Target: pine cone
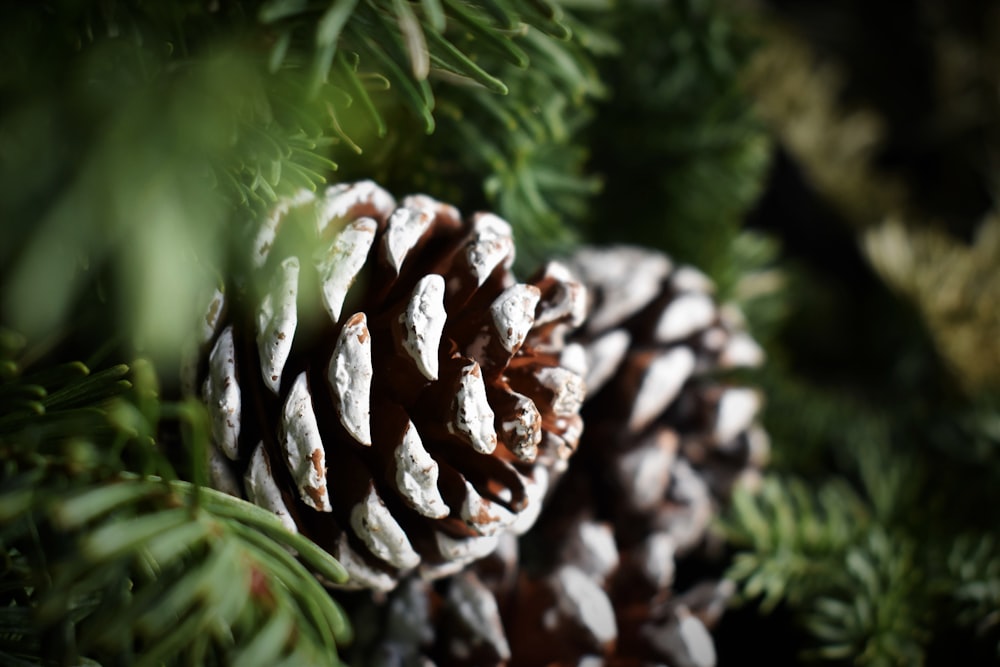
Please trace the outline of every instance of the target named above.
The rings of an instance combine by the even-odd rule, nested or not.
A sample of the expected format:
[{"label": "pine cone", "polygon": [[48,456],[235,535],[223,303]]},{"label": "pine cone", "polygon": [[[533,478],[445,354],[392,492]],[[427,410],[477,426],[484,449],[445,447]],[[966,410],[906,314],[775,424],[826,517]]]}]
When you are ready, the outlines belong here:
[{"label": "pine cone", "polygon": [[[715,376],[726,369],[761,364],[763,352],[744,330],[737,312],[717,306],[709,279],[690,267],[676,268],[663,254],[631,247],[580,250],[568,263],[586,285],[593,305],[585,326],[570,335],[563,361],[586,374],[587,394],[582,412],[588,427],[569,469],[551,495],[537,525],[518,542],[508,535],[498,550],[456,578],[434,583],[408,584],[409,599],[437,611],[418,617],[423,634],[399,653],[412,659],[430,659],[440,665],[495,665],[538,666],[571,665],[712,667],[716,654],[709,630],[717,621],[734,589],[729,582],[698,575],[711,555],[707,526],[738,480],[752,485],[766,459],[767,437],[755,421],[761,400],[756,391],[728,386]],[[676,574],[686,568],[689,573],[679,587]]]},{"label": "pine cone", "polygon": [[509,224],[485,212],[464,222],[455,208],[421,195],[407,197],[398,208],[389,194],[369,181],[330,187],[319,199],[308,193],[280,204],[255,233],[250,276],[215,295],[205,319],[204,354],[195,380],[211,413],[214,446],[210,465],[215,485],[275,512],[291,529],[301,531],[338,558],[351,575],[351,586],[388,590],[408,571],[430,578],[446,575],[491,552],[504,532],[524,533],[537,517],[551,476],[562,471],[583,430],[578,412],[584,391],[580,376],[559,364],[565,330],[582,323],[586,293],[563,266],[552,262],[527,283],[517,283],[510,271],[515,252]]}]

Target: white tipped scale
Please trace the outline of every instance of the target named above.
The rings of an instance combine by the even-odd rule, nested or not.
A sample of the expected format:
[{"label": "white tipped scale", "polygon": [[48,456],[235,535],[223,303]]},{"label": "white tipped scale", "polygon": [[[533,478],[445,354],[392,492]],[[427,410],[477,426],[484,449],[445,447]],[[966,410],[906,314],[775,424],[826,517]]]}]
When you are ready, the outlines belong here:
[{"label": "white tipped scale", "polygon": [[770,458],[771,447],[770,438],[765,429],[758,424],[754,424],[748,431],[748,446],[749,450],[748,463],[758,468],[762,468],[767,465]]},{"label": "white tipped scale", "polygon": [[325,451],[312,403],[312,398],[308,385],[306,373],[302,372],[296,378],[283,405],[280,440],[288,467],[299,491],[301,500],[307,505],[320,512],[328,512],[332,510],[327,489]]},{"label": "white tipped scale", "polygon": [[581,520],[573,526],[573,533],[564,551],[568,555],[562,559],[579,568],[600,585],[604,586],[605,582],[619,566],[620,558],[613,531],[609,524],[590,520]]},{"label": "white tipped scale", "polygon": [[478,453],[491,454],[497,445],[497,436],[494,425],[494,413],[488,401],[481,369],[477,362],[473,362],[462,369],[459,381],[459,386],[454,400],[455,416],[447,425],[449,431],[458,435],[472,446]]},{"label": "white tipped scale", "polygon": [[666,532],[655,532],[645,538],[636,551],[636,557],[637,563],[646,579],[653,584],[657,591],[667,591],[673,582],[675,571],[675,560],[676,544],[673,538]]},{"label": "white tipped scale", "polygon": [[481,287],[501,262],[507,269],[512,265],[514,257],[514,245],[511,227],[508,223],[494,214],[480,213],[473,218],[473,237],[466,249],[466,259],[477,282],[477,287]]},{"label": "white tipped scale", "polygon": [[466,563],[482,558],[490,554],[497,548],[500,538],[499,534],[484,536],[477,536],[461,538],[452,538],[441,532],[435,532],[435,541],[442,558],[448,561],[458,561]]},{"label": "white tipped scale", "polygon": [[765,353],[759,344],[748,333],[740,331],[732,334],[722,351],[718,361],[722,368],[751,368],[758,367],[764,363]]},{"label": "white tipped scale", "polygon": [[373,486],[369,486],[369,490],[364,499],[353,507],[350,514],[350,523],[355,535],[362,540],[374,556],[395,567],[404,570],[416,567],[420,561],[420,556],[413,548],[405,532],[387,508]]},{"label": "white tipped scale", "polygon": [[368,205],[375,209],[378,215],[383,218],[389,215],[395,207],[395,200],[389,193],[370,180],[358,181],[360,182],[332,185],[326,189],[321,199],[317,202],[316,221],[318,234],[323,235],[329,225],[334,222],[346,218],[354,207]]},{"label": "white tipped scale", "polygon": [[504,664],[512,655],[509,647],[495,596],[478,578],[473,572],[469,571],[454,578],[446,595],[445,605],[457,616],[467,633],[472,634],[471,644],[487,644]]},{"label": "white tipped scale", "polygon": [[415,287],[405,311],[400,315],[399,320],[403,327],[404,337],[402,343],[403,348],[414,361],[422,374],[429,380],[438,380],[439,365],[438,356],[441,339],[447,315],[444,305],[445,283],[443,276],[431,274],[422,278]]},{"label": "white tipped scale", "polygon": [[556,298],[544,304],[544,309],[536,315],[536,325],[544,324],[561,319],[574,328],[580,326],[584,321],[587,315],[588,305],[588,295],[585,286],[579,282],[570,270],[564,265],[555,261],[550,261],[545,267],[542,277],[538,282],[553,281],[558,284]]},{"label": "white tipped scale", "polygon": [[504,439],[513,453],[522,460],[530,462],[535,460],[542,437],[542,418],[534,402],[530,398],[513,392],[516,402],[509,419],[501,423]]},{"label": "white tipped scale", "polygon": [[703,330],[700,335],[698,342],[705,352],[712,355],[721,355],[722,351],[730,339],[730,335],[723,326],[716,325]]},{"label": "white tipped scale", "polygon": [[388,573],[375,569],[366,563],[364,559],[352,549],[345,533],[341,533],[332,555],[337,559],[349,576],[349,580],[341,584],[333,584],[333,587],[351,589],[366,589],[383,592],[389,592],[397,586],[397,580]]},{"label": "white tipped scale", "polygon": [[210,444],[208,450],[208,461],[207,465],[210,484],[213,488],[238,498],[242,498],[241,485],[229,464],[228,459],[215,444]]},{"label": "white tipped scale", "polygon": [[623,329],[615,329],[599,337],[589,344],[586,349],[587,357],[587,371],[584,382],[588,395],[592,396],[613,376],[627,354],[631,339],[630,333]]},{"label": "white tipped scale", "polygon": [[553,584],[557,591],[557,603],[561,612],[567,617],[571,618],[588,633],[593,641],[600,645],[606,645],[616,640],[618,635],[615,614],[609,598],[603,589],[580,569],[571,565],[562,565],[553,576]]},{"label": "white tipped scale", "polygon": [[377,231],[377,222],[371,218],[365,217],[350,222],[332,241],[327,251],[315,262],[321,284],[324,307],[334,323],[339,321],[346,296],[366,261]]},{"label": "white tipped scale", "polygon": [[712,294],[715,290],[715,286],[713,282],[709,277],[699,270],[691,266],[679,266],[670,277],[670,286],[678,293],[699,292],[707,294]]},{"label": "white tipped scale", "polygon": [[717,443],[724,445],[732,441],[741,433],[749,429],[761,406],[761,397],[756,391],[746,388],[731,388],[724,391],[719,401],[713,435]]},{"label": "white tipped scale", "polygon": [[223,311],[225,306],[225,294],[221,289],[215,288],[209,300],[205,312],[200,321],[199,339],[198,344],[203,345],[210,341],[216,331]]},{"label": "white tipped scale", "polygon": [[642,633],[656,653],[678,667],[715,667],[717,663],[717,656],[711,635],[699,618],[695,616],[683,605],[676,609],[676,619],[662,626],[644,628]]},{"label": "white tipped scale", "polygon": [[696,332],[710,326],[716,317],[716,310],[711,297],[702,293],[691,293],[680,295],[670,302],[661,315],[654,330],[654,338],[661,343],[669,343],[687,338]]},{"label": "white tipped scale", "polygon": [[458,209],[452,205],[438,200],[425,194],[413,194],[405,196],[400,206],[406,208],[424,209],[429,211],[439,218],[445,218],[449,219],[457,224],[461,224],[461,215]]},{"label": "white tipped scale", "polygon": [[261,441],[254,450],[244,477],[244,483],[247,499],[254,504],[274,513],[288,530],[294,533],[298,530],[282,497],[281,492],[273,477],[268,456]]},{"label": "white tipped scale", "polygon": [[640,431],[646,427],[672,403],[695,368],[695,355],[689,348],[679,347],[668,351],[654,359],[647,368],[640,382],[639,389],[633,401],[633,407],[628,424],[629,429],[635,432]]},{"label": "white tipped scale", "polygon": [[679,444],[677,434],[671,429],[660,429],[646,437],[635,447],[618,458],[615,464],[615,471],[618,483],[624,491],[624,497],[632,508],[641,512],[649,511],[662,502],[671,483],[671,471],[676,457]]},{"label": "white tipped scale", "polygon": [[371,337],[367,327],[367,321],[364,313],[355,313],[345,324],[341,331],[328,368],[328,378],[342,426],[361,444],[369,447],[372,443],[370,425],[370,402],[371,384],[374,373],[372,362]]},{"label": "white tipped scale", "polygon": [[559,365],[577,374],[582,377],[586,377],[588,370],[587,352],[585,347],[580,343],[572,342],[566,344],[560,354],[559,361]]},{"label": "white tipped scale", "polygon": [[439,474],[439,466],[426,450],[413,423],[408,422],[401,441],[394,453],[396,464],[396,481],[397,489],[410,506],[422,515],[431,518],[444,518],[451,511],[444,501],[437,486]]},{"label": "white tipped scale", "polygon": [[262,377],[265,383],[274,393],[278,392],[282,374],[290,353],[298,320],[297,305],[299,262],[296,257],[290,257],[282,261],[272,283],[272,289],[262,300],[258,314],[257,342],[260,359]]},{"label": "white tipped scale", "polygon": [[208,300],[204,313],[198,320],[198,333],[193,339],[190,345],[186,345],[181,358],[180,379],[182,395],[189,396],[196,392],[198,369],[200,353],[199,349],[208,344],[216,333],[225,305],[225,295],[222,290],[215,288]]},{"label": "white tipped scale", "polygon": [[658,512],[663,514],[654,520],[657,526],[669,533],[675,542],[678,553],[684,554],[703,540],[714,515],[713,503],[709,489],[705,480],[684,458],[678,458],[673,467],[673,477],[669,492],[669,496],[673,503],[662,505]]},{"label": "white tipped scale", "polygon": [[660,292],[662,281],[667,278],[672,268],[672,262],[663,254],[637,247],[627,246],[618,246],[606,249],[586,248],[575,254],[571,266],[574,272],[593,291],[598,302],[588,319],[587,329],[592,332],[598,332],[618,325],[652,302]]},{"label": "white tipped scale", "polygon": [[259,269],[265,265],[276,238],[278,228],[288,214],[294,209],[308,205],[316,199],[313,193],[308,190],[303,189],[296,192],[292,197],[282,200],[274,207],[258,229],[253,242],[252,261],[254,268]]},{"label": "white tipped scale", "polygon": [[487,536],[496,534],[513,523],[517,516],[501,505],[484,498],[478,493],[470,482],[465,481],[466,495],[460,510],[461,520],[480,535]]},{"label": "white tipped scale", "polygon": [[525,490],[526,502],[525,507],[519,512],[509,528],[510,532],[516,535],[522,535],[532,528],[536,522],[543,507],[544,499],[549,487],[549,472],[544,466],[537,466],[533,469],[531,477],[518,475]]},{"label": "white tipped scale", "polygon": [[213,440],[227,457],[234,460],[238,457],[238,441],[241,425],[242,396],[236,375],[235,350],[232,326],[225,329],[217,340],[210,354],[208,374],[203,386],[203,396],[210,413]]},{"label": "white tipped scale", "polygon": [[586,392],[583,380],[579,375],[565,368],[556,366],[542,368],[534,374],[541,385],[553,393],[552,410],[557,417],[570,417],[578,414]]},{"label": "white tipped scale", "polygon": [[391,214],[388,221],[388,228],[384,236],[383,241],[389,263],[398,274],[407,255],[427,230],[434,219],[433,211],[423,208],[416,208],[400,207]]},{"label": "white tipped scale", "polygon": [[540,291],[536,286],[521,284],[516,284],[504,290],[490,306],[494,326],[500,342],[504,349],[513,354],[520,348],[534,324],[534,315],[535,309],[540,299]]}]

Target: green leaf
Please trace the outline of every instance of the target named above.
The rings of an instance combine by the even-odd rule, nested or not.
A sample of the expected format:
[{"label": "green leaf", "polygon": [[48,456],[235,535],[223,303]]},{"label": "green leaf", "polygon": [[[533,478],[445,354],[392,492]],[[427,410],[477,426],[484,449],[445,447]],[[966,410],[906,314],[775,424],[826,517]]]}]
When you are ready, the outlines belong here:
[{"label": "green leaf", "polygon": [[358,0],[334,0],[323,14],[317,24],[316,31],[316,45],[322,49],[326,49],[330,47],[336,48],[337,42],[345,25],[357,6]]},{"label": "green leaf", "polygon": [[308,4],[307,0],[267,0],[261,7],[258,13],[258,18],[261,22],[266,24],[275,22],[281,19],[301,13],[305,10]]}]

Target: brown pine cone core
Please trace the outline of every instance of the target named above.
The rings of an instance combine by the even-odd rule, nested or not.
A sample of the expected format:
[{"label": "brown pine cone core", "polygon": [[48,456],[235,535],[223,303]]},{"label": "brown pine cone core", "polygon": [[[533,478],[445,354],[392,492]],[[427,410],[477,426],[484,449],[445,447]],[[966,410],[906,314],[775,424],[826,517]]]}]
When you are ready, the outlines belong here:
[{"label": "brown pine cone core", "polygon": [[210,466],[215,484],[277,513],[289,528],[302,532],[337,557],[351,574],[351,585],[388,591],[408,571],[430,578],[446,575],[491,552],[503,532],[523,533],[536,519],[552,475],[560,473],[581,436],[582,377],[559,364],[565,331],[583,322],[586,293],[563,266],[552,262],[526,283],[518,283],[510,271],[515,251],[509,224],[488,212],[464,221],[455,208],[422,195],[407,197],[401,204],[372,182],[332,186],[319,198],[306,194],[280,204],[256,231],[249,277],[216,294],[206,316],[202,356],[195,379],[212,416],[214,445]]}]

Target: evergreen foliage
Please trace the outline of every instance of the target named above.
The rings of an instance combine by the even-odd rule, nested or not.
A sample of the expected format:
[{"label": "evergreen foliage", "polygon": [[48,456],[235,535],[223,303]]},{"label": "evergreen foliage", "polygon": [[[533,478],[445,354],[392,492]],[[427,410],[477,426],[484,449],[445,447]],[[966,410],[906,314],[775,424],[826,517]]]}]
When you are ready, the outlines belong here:
[{"label": "evergreen foliage", "polygon": [[350,638],[348,621],[311,572],[339,581],[346,577],[338,563],[304,538],[289,533],[272,514],[223,493],[174,479],[174,470],[154,442],[162,414],[184,421],[188,447],[205,447],[207,423],[200,404],[159,401],[151,366],[144,362],[92,372],[80,362],[31,371],[19,362],[31,352],[17,336],[3,330],[3,411],[0,415],[0,444],[5,468],[0,490],[0,538],[6,555],[2,579],[3,623],[0,633],[0,656],[6,664],[217,664],[327,664],[337,656],[336,644]]}]

